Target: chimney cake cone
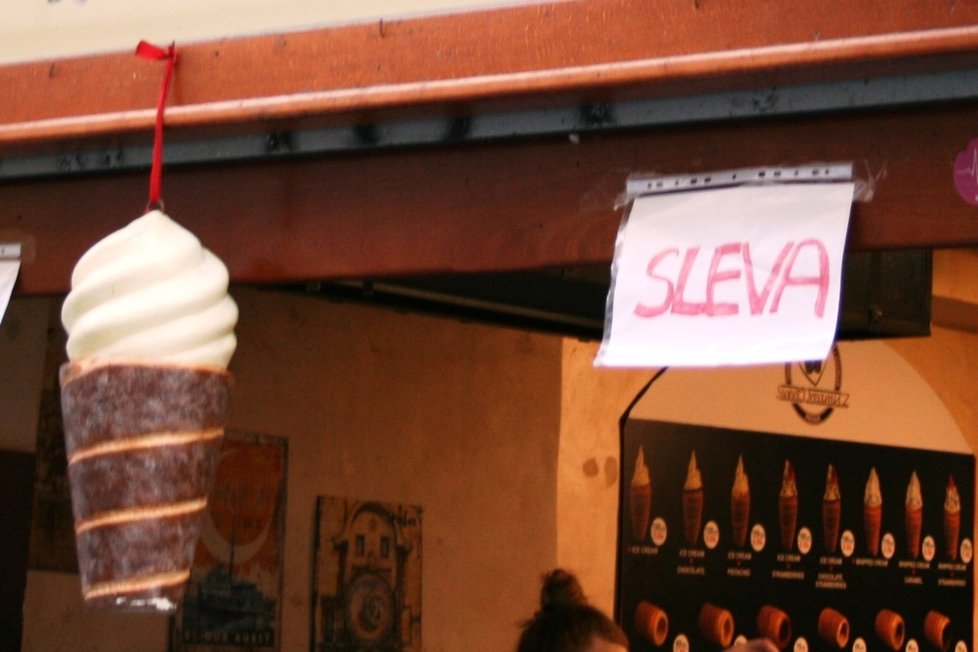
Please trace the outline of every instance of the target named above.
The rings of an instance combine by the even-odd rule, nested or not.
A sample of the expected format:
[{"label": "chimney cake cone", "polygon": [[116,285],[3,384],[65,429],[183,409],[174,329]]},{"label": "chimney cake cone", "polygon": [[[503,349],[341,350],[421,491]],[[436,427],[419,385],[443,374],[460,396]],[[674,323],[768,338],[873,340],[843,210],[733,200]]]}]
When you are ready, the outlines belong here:
[{"label": "chimney cake cone", "polygon": [[818,632],[823,641],[834,648],[843,649],[847,646],[850,635],[850,625],[848,619],[840,612],[834,609],[826,607],[822,610],[819,615],[817,627]]},{"label": "chimney cake cone", "polygon": [[906,629],[904,620],[900,614],[891,610],[883,609],[878,612],[874,622],[874,629],[879,639],[889,648],[895,652],[901,651],[906,635]]},{"label": "chimney cake cone", "polygon": [[703,501],[703,487],[701,473],[697,466],[695,451],[692,451],[683,490],[683,510],[684,536],[688,546],[695,546],[698,541],[702,521]]},{"label": "chimney cake cone", "polygon": [[864,494],[864,506],[863,517],[866,551],[869,556],[877,556],[879,549],[881,525],[882,499],[878,475],[874,466],[870,471]]},{"label": "chimney cake cone", "polygon": [[735,631],[735,622],[732,614],[729,610],[711,603],[704,603],[701,607],[698,618],[698,624],[700,632],[707,640],[722,648],[728,648],[732,643]]},{"label": "chimney cake cone", "polygon": [[742,454],[738,459],[731,495],[731,522],[733,543],[738,547],[743,547],[746,541],[750,512],[750,493],[748,477],[744,470]]},{"label": "chimney cake cone", "polygon": [[825,491],[823,495],[822,509],[823,539],[825,550],[831,554],[835,553],[838,544],[841,515],[841,498],[838,475],[833,465],[829,464],[827,472]]},{"label": "chimney cake cone", "polygon": [[798,498],[795,471],[787,459],[784,466],[783,475],[778,504],[779,524],[782,548],[787,551],[793,549],[797,523]]},{"label": "chimney cake cone", "polygon": [[629,489],[630,518],[634,540],[644,541],[649,533],[649,523],[651,507],[652,492],[650,470],[645,462],[643,449],[640,445],[637,456],[634,471]]},{"label": "chimney cake cone", "polygon": [[233,379],[225,369],[237,343],[233,332],[238,309],[227,293],[228,277],[226,267],[192,235],[159,211],[151,211],[96,244],[79,260],[72,276],[72,289],[62,307],[62,321],[68,333],[68,362],[61,369],[61,397],[82,595],[87,606],[119,610],[171,613],[179,606],[189,574],[224,433]]},{"label": "chimney cake cone", "polygon": [[917,558],[920,553],[920,546],[922,522],[922,499],[920,483],[917,474],[913,471],[908,485],[905,504],[905,526],[907,555],[912,558]]},{"label": "chimney cake cone", "polygon": [[944,521],[943,526],[945,538],[945,546],[947,558],[952,561],[957,560],[960,531],[960,514],[961,508],[960,497],[953,476],[949,476],[944,507]]},{"label": "chimney cake cone", "polygon": [[130,610],[169,611],[179,605],[189,573],[223,437],[231,385],[230,375],[222,369],[171,368],[136,365],[100,365],[87,370],[69,362],[62,369],[62,400],[69,476],[82,593],[86,605]]}]

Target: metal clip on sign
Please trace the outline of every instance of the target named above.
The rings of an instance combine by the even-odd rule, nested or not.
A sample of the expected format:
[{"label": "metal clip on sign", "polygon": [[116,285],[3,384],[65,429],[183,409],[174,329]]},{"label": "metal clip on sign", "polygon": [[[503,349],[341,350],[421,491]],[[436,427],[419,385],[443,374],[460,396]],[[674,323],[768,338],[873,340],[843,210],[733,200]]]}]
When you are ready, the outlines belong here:
[{"label": "metal clip on sign", "polygon": [[794,167],[754,167],[703,173],[669,176],[636,175],[626,180],[626,198],[630,200],[640,196],[752,184],[829,182],[852,180],[853,175],[852,162],[840,163],[814,164]]},{"label": "metal clip on sign", "polygon": [[21,243],[0,243],[0,261],[18,261],[21,259],[22,251],[22,247]]}]

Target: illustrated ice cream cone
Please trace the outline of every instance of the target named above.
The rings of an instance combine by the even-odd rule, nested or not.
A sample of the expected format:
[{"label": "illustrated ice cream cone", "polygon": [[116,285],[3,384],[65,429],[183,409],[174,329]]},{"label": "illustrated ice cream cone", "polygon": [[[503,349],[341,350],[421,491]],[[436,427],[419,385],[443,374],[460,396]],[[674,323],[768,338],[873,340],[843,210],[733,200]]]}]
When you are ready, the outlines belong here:
[{"label": "illustrated ice cream cone", "polygon": [[867,554],[871,556],[877,556],[879,549],[881,524],[882,500],[879,479],[874,466],[870,471],[868,479],[865,487],[864,500],[863,520],[866,550]]},{"label": "illustrated ice cream cone", "polygon": [[629,493],[631,525],[634,538],[640,542],[648,536],[648,531],[651,507],[652,488],[649,469],[644,460],[644,451],[640,445],[638,452],[633,475],[631,480]]},{"label": "illustrated ice cream cone", "polygon": [[778,508],[781,543],[784,550],[789,550],[793,549],[797,523],[798,497],[795,472],[789,461],[786,459],[784,467],[781,488],[780,487]]},{"label": "illustrated ice cream cone", "polygon": [[704,603],[700,609],[698,623],[701,634],[709,641],[723,648],[728,648],[733,640],[735,625],[732,613],[728,610],[711,603]]},{"label": "illustrated ice cream cone", "polygon": [[223,438],[232,382],[226,366],[237,344],[233,332],[238,310],[228,295],[226,267],[191,234],[158,211],[152,211],[94,245],[79,261],[72,276],[72,289],[64,303],[61,317],[68,334],[68,362],[61,369],[62,408],[82,595],[87,606],[132,611],[173,612],[181,602]]},{"label": "illustrated ice cream cone", "polygon": [[841,517],[841,498],[838,475],[833,465],[829,464],[827,472],[825,491],[823,495],[822,510],[823,537],[825,549],[830,554],[835,553],[838,542]]},{"label": "illustrated ice cream cone", "polygon": [[932,609],[926,615],[924,621],[924,634],[927,641],[935,648],[941,652],[946,652],[950,647],[953,636],[950,619],[945,615]]},{"label": "illustrated ice cream cone", "polygon": [[750,514],[750,493],[748,477],[744,470],[742,454],[738,459],[731,495],[731,515],[732,539],[735,546],[741,547],[745,544]]},{"label": "illustrated ice cream cone", "polygon": [[831,608],[824,608],[820,613],[817,627],[819,635],[826,643],[839,649],[845,648],[848,643],[850,634],[850,625],[848,620],[843,614],[836,610]]},{"label": "illustrated ice cream cone", "polygon": [[921,489],[918,476],[914,470],[908,485],[905,503],[905,526],[907,553],[911,558],[918,558],[920,551],[920,546],[922,522],[922,500]]},{"label": "illustrated ice cream cone", "polygon": [[687,545],[692,546],[697,545],[701,527],[704,496],[701,473],[697,466],[695,449],[691,454],[683,490],[683,509],[684,535]]},{"label": "illustrated ice cream cone", "polygon": [[790,642],[792,634],[792,627],[790,618],[786,612],[774,606],[765,605],[760,608],[757,618],[757,627],[759,635],[773,642],[779,650],[785,649]]},{"label": "illustrated ice cream cone", "polygon": [[643,600],[637,605],[634,622],[635,631],[656,646],[661,646],[667,638],[669,629],[669,620],[665,611],[656,605]]},{"label": "illustrated ice cream cone", "polygon": [[959,542],[960,526],[960,516],[961,506],[960,497],[954,481],[953,476],[949,476],[944,507],[944,529],[946,553],[949,560],[953,561],[957,559]]},{"label": "illustrated ice cream cone", "polygon": [[874,628],[879,639],[888,647],[895,652],[899,651],[902,648],[906,633],[905,624],[904,620],[901,615],[891,610],[884,609],[879,611],[875,619]]}]

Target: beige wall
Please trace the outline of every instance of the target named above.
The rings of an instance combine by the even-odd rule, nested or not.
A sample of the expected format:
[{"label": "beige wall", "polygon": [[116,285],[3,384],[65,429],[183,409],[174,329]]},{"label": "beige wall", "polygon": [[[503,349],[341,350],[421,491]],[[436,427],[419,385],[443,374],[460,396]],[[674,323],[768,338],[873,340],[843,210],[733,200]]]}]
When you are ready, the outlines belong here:
[{"label": "beige wall", "polygon": [[[289,437],[283,649],[305,649],[308,644],[308,594],[314,499],[327,494],[418,503],[424,507],[423,635],[426,650],[506,650],[516,638],[516,623],[534,611],[540,573],[557,563],[577,570],[592,601],[610,611],[613,604],[618,486],[618,419],[653,372],[596,369],[591,365],[597,344],[307,298],[236,289],[235,295],[241,307],[240,348],[232,365],[238,381],[231,425],[239,429]],[[25,650],[165,650],[166,621],[158,618],[106,617],[81,610],[76,576],[31,571],[25,607]],[[978,448],[978,385],[972,379],[978,364],[978,335],[935,328],[933,337],[887,343],[914,367],[944,401],[971,448]],[[45,299],[16,300],[0,333],[0,354],[9,356],[27,381],[2,387],[0,411],[34,394],[27,387],[38,376],[46,310]],[[29,405],[15,430],[0,441],[29,441],[36,424]],[[14,335],[9,325],[23,324]]]},{"label": "beige wall", "polygon": [[0,25],[0,64],[134,49],[139,38],[164,43],[223,39],[242,35],[263,34],[364,21],[463,11],[513,4],[531,4],[522,0],[332,0],[325,2],[314,0],[281,0],[277,2],[262,0],[169,0],[164,3],[147,0],[128,0],[124,2],[73,0],[7,0],[3,6],[3,21]]},{"label": "beige wall", "polygon": [[[517,623],[531,614],[537,599],[539,574],[556,563],[556,465],[560,412],[560,342],[559,338],[281,294],[237,289],[233,293],[240,306],[239,349],[231,365],[236,377],[231,427],[289,438],[282,650],[308,649],[312,528],[316,495],[330,495],[418,504],[424,508],[423,539],[422,636],[426,652],[509,649],[517,635]],[[115,616],[83,611],[75,575],[30,572],[25,607],[24,650],[165,650],[166,619],[151,617]]]}]

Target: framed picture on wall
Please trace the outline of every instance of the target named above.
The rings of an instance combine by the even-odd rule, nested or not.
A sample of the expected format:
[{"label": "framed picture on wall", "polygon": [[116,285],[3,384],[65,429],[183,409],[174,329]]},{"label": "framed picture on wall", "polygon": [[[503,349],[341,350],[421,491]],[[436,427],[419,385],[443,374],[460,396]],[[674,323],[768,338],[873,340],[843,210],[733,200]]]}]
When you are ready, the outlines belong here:
[{"label": "framed picture on wall", "polygon": [[68,488],[66,451],[62,421],[59,379],[59,368],[68,360],[65,352],[66,334],[60,323],[61,301],[52,301],[49,317],[37,428],[36,467],[34,487],[28,565],[30,569],[71,573],[78,571],[70,493]]},{"label": "framed picture on wall", "polygon": [[421,652],[421,632],[422,509],[418,506],[324,496],[317,498],[313,571],[312,578],[311,651],[318,652]]},{"label": "framed picture on wall", "polygon": [[284,537],[287,443],[285,438],[229,431],[225,438],[182,607],[171,620],[169,649],[173,652],[214,652],[226,650],[247,650],[255,652],[272,652],[280,649],[283,542]]}]

